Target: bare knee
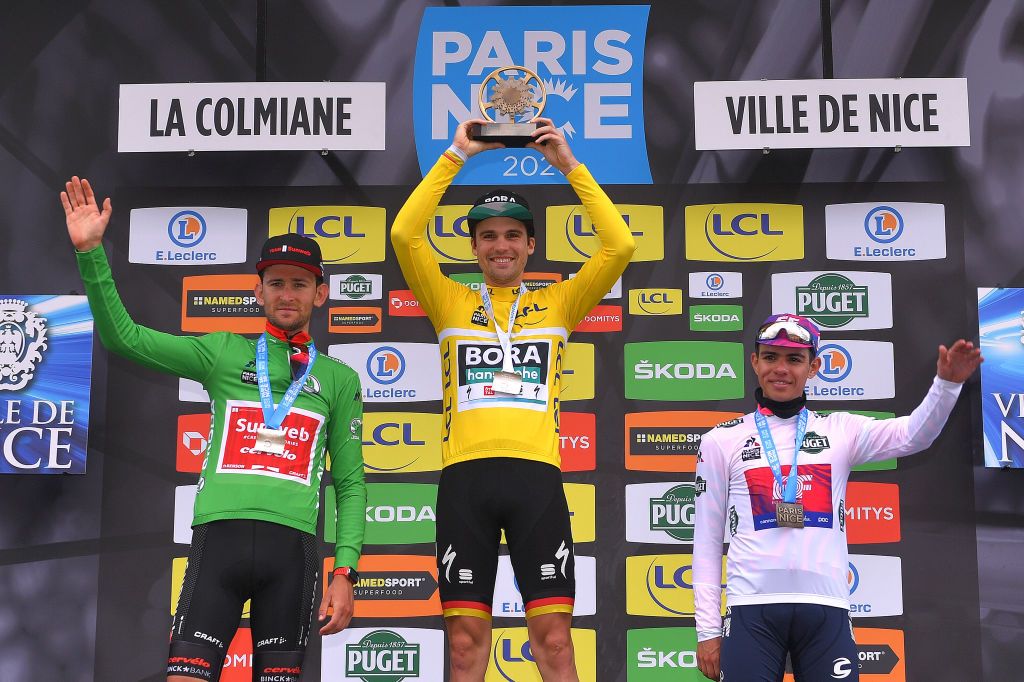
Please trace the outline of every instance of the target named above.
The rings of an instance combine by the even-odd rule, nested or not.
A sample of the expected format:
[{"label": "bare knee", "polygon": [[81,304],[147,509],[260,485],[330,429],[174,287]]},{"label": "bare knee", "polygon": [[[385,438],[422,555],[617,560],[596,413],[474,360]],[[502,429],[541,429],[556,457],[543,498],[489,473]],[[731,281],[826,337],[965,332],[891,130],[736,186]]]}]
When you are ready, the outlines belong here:
[{"label": "bare knee", "polygon": [[485,667],[491,638],[490,621],[466,616],[447,619],[450,660],[453,670],[460,671],[472,671],[478,669],[482,661]]}]

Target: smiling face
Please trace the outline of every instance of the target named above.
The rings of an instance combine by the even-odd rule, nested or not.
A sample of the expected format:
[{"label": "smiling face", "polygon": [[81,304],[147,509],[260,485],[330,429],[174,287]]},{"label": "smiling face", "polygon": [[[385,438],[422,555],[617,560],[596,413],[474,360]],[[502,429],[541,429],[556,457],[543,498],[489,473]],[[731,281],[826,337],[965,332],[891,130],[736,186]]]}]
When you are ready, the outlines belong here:
[{"label": "smiling face", "polygon": [[767,398],[780,402],[785,402],[803,395],[807,381],[817,373],[821,363],[820,357],[810,358],[810,349],[758,344],[756,352],[751,354],[751,365],[758,379],[759,384]]},{"label": "smiling face", "polygon": [[329,292],[327,285],[323,283],[317,284],[316,278],[310,271],[298,266],[283,264],[274,264],[263,270],[261,281],[254,287],[257,300],[264,308],[267,318],[270,323],[287,332],[308,331],[309,323],[313,307],[320,307],[326,300]]},{"label": "smiling face", "polygon": [[511,287],[519,285],[529,257],[535,250],[535,239],[529,236],[523,223],[516,219],[505,217],[492,217],[484,220],[477,224],[471,243],[473,252],[477,259],[486,284],[490,286]]}]

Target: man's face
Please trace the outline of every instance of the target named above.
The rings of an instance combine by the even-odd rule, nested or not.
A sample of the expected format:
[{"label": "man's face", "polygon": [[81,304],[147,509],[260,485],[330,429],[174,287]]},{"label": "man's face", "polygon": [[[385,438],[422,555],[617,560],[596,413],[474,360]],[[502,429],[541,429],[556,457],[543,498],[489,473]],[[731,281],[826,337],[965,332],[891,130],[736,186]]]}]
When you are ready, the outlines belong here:
[{"label": "man's face", "polygon": [[535,251],[535,238],[528,237],[525,225],[516,219],[505,217],[492,217],[482,221],[476,226],[475,235],[471,242],[473,252],[477,259],[486,284],[493,286],[515,286],[519,284],[529,256]]},{"label": "man's face", "polygon": [[319,307],[327,300],[328,288],[324,283],[317,285],[316,278],[313,273],[301,267],[285,264],[276,264],[268,267],[263,271],[263,279],[255,286],[255,292],[258,302],[264,307],[267,318],[270,323],[287,332],[307,331],[313,307]]},{"label": "man's face", "polygon": [[820,358],[810,359],[810,349],[760,344],[751,357],[751,364],[759,383],[766,397],[776,401],[783,402],[794,399],[803,394],[807,381],[817,373],[821,363]]}]

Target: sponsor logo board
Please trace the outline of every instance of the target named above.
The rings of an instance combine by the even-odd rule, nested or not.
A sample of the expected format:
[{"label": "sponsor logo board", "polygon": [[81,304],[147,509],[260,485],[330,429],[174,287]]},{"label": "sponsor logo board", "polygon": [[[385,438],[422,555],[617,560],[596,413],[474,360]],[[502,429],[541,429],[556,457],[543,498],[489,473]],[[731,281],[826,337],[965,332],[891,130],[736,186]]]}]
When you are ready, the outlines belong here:
[{"label": "sponsor logo board", "polygon": [[[546,257],[552,261],[585,262],[601,249],[601,242],[584,207],[579,205],[558,205],[546,207]],[[643,205],[615,205],[623,217],[633,236],[637,247],[630,262],[661,261],[664,257],[664,226],[663,207]]]},{"label": "sponsor logo board", "polygon": [[173,539],[174,543],[190,545],[192,540],[192,525],[197,485],[190,485],[176,486],[174,496]]},{"label": "sponsor logo board", "polygon": [[849,544],[862,544],[900,542],[901,536],[899,484],[858,482],[850,481],[847,485],[845,508],[847,540]]},{"label": "sponsor logo board", "polygon": [[381,300],[383,292],[382,275],[365,273],[349,273],[345,274],[334,274],[329,276],[329,297],[333,300],[360,301]]},{"label": "sponsor logo board", "polygon": [[182,402],[191,402],[210,403],[211,401],[207,392],[201,383],[197,381],[185,378],[179,378],[178,400]]},{"label": "sponsor logo board", "polygon": [[364,412],[362,424],[364,469],[365,473],[387,474],[438,471],[441,467],[441,415],[428,413]]},{"label": "sponsor logo board", "polygon": [[690,298],[703,299],[737,298],[742,297],[742,274],[738,272],[713,271],[709,272],[692,272],[688,274],[689,294]]},{"label": "sponsor logo board", "polygon": [[184,276],[182,285],[181,330],[187,332],[208,332],[227,331],[242,334],[258,334],[264,332],[266,321],[263,307],[257,301],[254,289],[259,280],[257,274],[231,275],[218,275]]},{"label": "sponsor logo board", "polygon": [[[367,487],[367,506],[365,514],[366,529],[364,543],[369,545],[433,543],[435,538],[437,484],[387,483],[368,483]],[[324,538],[329,545],[335,542],[336,503],[333,495],[327,493],[324,497],[325,517]]]},{"label": "sponsor logo board", "polygon": [[573,331],[578,332],[617,332],[622,330],[622,307],[617,305],[597,305],[579,323]]},{"label": "sponsor logo board", "polygon": [[132,209],[130,213],[129,244],[129,262],[136,263],[166,265],[215,265],[245,262],[247,249],[247,213],[246,209],[215,207],[154,207]]},{"label": "sponsor logo board", "polygon": [[805,391],[809,400],[860,400],[893,398],[895,394],[893,344],[889,342],[842,340],[830,340],[820,345],[818,355],[821,359],[821,366],[816,376],[809,379]]},{"label": "sponsor logo board", "polygon": [[676,401],[700,401],[742,398],[744,394],[744,375],[745,369],[744,344],[735,342],[665,341],[629,343],[624,346],[625,384],[625,398],[630,399]]},{"label": "sponsor logo board", "polygon": [[[695,612],[692,571],[693,559],[691,554],[673,554],[669,555],[643,555],[626,557],[626,612],[630,615],[669,617],[693,617]],[[722,561],[722,586],[725,582],[725,556]],[[723,589],[722,600],[722,614],[725,607],[725,595]]]},{"label": "sponsor logo board", "polygon": [[291,206],[271,208],[269,212],[269,236],[293,233],[314,239],[320,245],[324,265],[381,262],[385,257],[385,237],[387,230],[386,209],[378,207],[352,206]]},{"label": "sponsor logo board", "polygon": [[692,627],[665,627],[655,628],[629,629],[626,633],[626,652],[627,681],[632,682],[696,682],[703,677],[698,668],[696,651],[697,647],[697,636],[696,629]]},{"label": "sponsor logo board", "polygon": [[[441,615],[441,610],[438,586],[436,561],[433,555],[391,555],[365,554],[360,557],[357,568],[360,575],[359,583],[354,586],[354,618],[400,618]],[[322,595],[326,593],[335,565],[333,556],[324,559],[324,568],[321,581]],[[329,607],[328,614],[334,610]]]},{"label": "sponsor logo board", "polygon": [[743,331],[743,310],[741,305],[694,305],[689,308],[689,325],[691,331],[700,332],[716,332]]},{"label": "sponsor logo board", "polygon": [[693,543],[696,493],[696,483],[690,482],[663,482],[626,485],[625,490],[627,515],[626,524],[626,538],[627,542],[672,544]]},{"label": "sponsor logo board", "polygon": [[941,204],[898,202],[882,203],[859,203],[827,205],[825,209],[826,257],[831,260],[870,261],[902,261],[944,259],[946,254],[945,207]]},{"label": "sponsor logo board", "polygon": [[852,617],[871,617],[898,616],[903,614],[902,564],[900,557],[850,554],[847,578],[850,591],[850,613]]},{"label": "sponsor logo board", "polygon": [[804,224],[802,205],[778,204],[735,203],[724,204],[691,205],[685,207],[685,231],[686,259],[691,261],[746,262],[801,260],[804,256]]},{"label": "sponsor logo board", "polygon": [[394,290],[389,292],[388,296],[389,306],[389,315],[393,316],[408,317],[423,317],[427,315],[411,290]]},{"label": "sponsor logo board", "polygon": [[[832,663],[829,679],[851,679],[854,669],[858,671],[860,679],[866,682],[906,682],[904,635],[902,630],[871,628],[853,628],[857,657],[856,663],[844,657],[836,658]],[[787,660],[786,673],[783,678],[783,682],[796,682],[792,671],[791,661]]]},{"label": "sponsor logo board", "polygon": [[419,628],[347,628],[336,635],[323,640],[321,659],[321,671],[322,679],[362,682],[430,682],[443,679],[445,670],[444,657],[445,644],[444,631]]},{"label": "sponsor logo board", "polygon": [[378,307],[333,307],[328,310],[328,330],[332,333],[377,333],[381,331],[382,317],[382,309]]},{"label": "sponsor logo board", "polygon": [[560,401],[593,399],[595,383],[595,349],[594,344],[586,343],[566,343],[560,380]]},{"label": "sponsor logo board", "polygon": [[1020,367],[1024,366],[1024,288],[978,288],[978,306],[980,347],[987,361],[981,365],[981,400],[984,456],[985,466],[995,468],[1024,468],[1024,393],[1021,389]]},{"label": "sponsor logo board", "polygon": [[559,412],[559,447],[561,463],[561,470],[565,472],[586,471],[593,471],[596,467],[597,440],[596,435],[596,415],[592,413]]},{"label": "sponsor logo board", "polygon": [[452,273],[448,276],[453,280],[464,284],[474,291],[479,291],[484,282],[482,273],[476,272],[472,272],[468,273]]},{"label": "sponsor logo board", "polygon": [[438,344],[424,343],[351,343],[347,344],[333,344],[328,347],[328,355],[352,367],[360,376],[364,402],[407,402],[441,400],[440,363]]},{"label": "sponsor logo board", "polygon": [[630,315],[647,316],[681,315],[683,308],[683,293],[681,289],[634,289],[629,291],[629,311]]},{"label": "sponsor logo board", "polygon": [[187,473],[200,473],[206,456],[211,434],[211,415],[208,413],[179,415],[177,419],[176,464],[176,471]]},{"label": "sponsor logo board", "polygon": [[854,330],[891,328],[893,324],[891,274],[879,272],[822,271],[810,272],[777,273],[772,275],[772,313],[794,313],[811,319],[823,330],[839,329]]},{"label": "sponsor logo board", "polygon": [[701,435],[723,421],[742,417],[742,413],[710,411],[662,411],[625,414],[625,468],[629,470],[678,472],[695,472]]},{"label": "sponsor logo board", "polygon": [[238,627],[227,649],[221,671],[220,682],[251,682],[253,673],[253,645],[251,633],[251,629],[246,627]]},{"label": "sponsor logo board", "polygon": [[[496,583],[492,605],[492,615],[496,617],[525,618],[525,608],[514,573],[510,557],[506,555],[500,555],[498,563]],[[576,589],[573,607],[573,616],[584,616],[596,614],[596,557],[575,556],[575,571]]]},{"label": "sponsor logo board", "polygon": [[[529,635],[526,627],[502,628],[494,627],[492,631],[492,642],[488,666],[483,682],[543,682],[529,644]],[[578,675],[580,680],[596,680],[597,658],[596,630],[576,628],[571,628],[571,636]]]}]

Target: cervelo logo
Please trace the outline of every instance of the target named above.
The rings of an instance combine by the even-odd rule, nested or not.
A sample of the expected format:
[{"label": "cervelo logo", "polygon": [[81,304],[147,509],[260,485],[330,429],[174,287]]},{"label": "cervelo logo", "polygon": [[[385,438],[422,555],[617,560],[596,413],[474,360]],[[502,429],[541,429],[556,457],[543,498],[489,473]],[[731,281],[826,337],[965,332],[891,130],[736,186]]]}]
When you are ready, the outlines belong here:
[{"label": "cervelo logo", "polygon": [[440,359],[437,345],[426,343],[395,343],[389,344],[367,343],[346,344],[335,344],[328,347],[329,356],[342,361],[357,371],[360,377],[364,402],[406,402],[441,400]]},{"label": "cervelo logo", "polygon": [[851,544],[862,544],[899,542],[901,538],[899,484],[859,482],[848,482],[845,507],[847,542]]},{"label": "cervelo logo", "polygon": [[294,206],[271,208],[269,214],[269,236],[293,233],[314,239],[320,245],[324,264],[383,262],[385,255],[386,212],[384,208],[356,206]]},{"label": "cervelo logo", "polygon": [[[599,11],[588,11],[586,6],[566,7],[532,7],[528,13],[517,7],[489,7],[427,8],[423,13],[416,49],[413,90],[414,131],[421,172],[425,175],[450,143],[457,122],[479,116],[477,98],[482,82],[493,70],[515,64],[531,69],[546,83],[547,95],[544,115],[551,117],[567,136],[578,156],[587,158],[594,175],[606,183],[650,184],[651,180],[644,133],[642,69],[648,6],[601,6]],[[471,157],[454,182],[477,185],[508,184],[548,184],[564,182],[562,175],[549,166],[538,152],[527,149],[506,149]]]},{"label": "cervelo logo", "polygon": [[629,311],[630,315],[647,316],[681,315],[683,309],[681,289],[635,289],[629,291]]},{"label": "cervelo logo", "polygon": [[585,471],[595,470],[596,464],[597,441],[596,434],[596,415],[592,413],[582,413],[560,412],[559,419],[559,448],[562,472]]},{"label": "cervelo logo", "polygon": [[810,272],[778,273],[772,275],[772,309],[774,313],[790,312],[812,319],[820,328],[855,330],[892,328],[893,323],[891,273],[844,271],[818,271]]},{"label": "cervelo logo", "polygon": [[[579,205],[557,205],[546,208],[546,255],[550,261],[585,262],[601,248],[601,242],[585,209]],[[657,261],[664,258],[664,226],[663,207],[644,205],[617,205],[616,208],[622,216],[635,240],[636,250],[631,258],[631,262]]]},{"label": "cervelo logo", "polygon": [[[501,628],[495,627],[492,636],[492,647],[484,680],[505,680],[524,681],[541,679],[530,646],[527,627]],[[578,676],[582,680],[597,680],[596,665],[596,630],[576,628],[570,630]]]},{"label": "cervelo logo", "polygon": [[245,262],[247,241],[247,210],[237,208],[204,207],[155,207],[134,209],[130,213],[129,244],[129,262],[136,263],[168,265],[212,265]]},{"label": "cervelo logo", "polygon": [[742,296],[742,273],[736,272],[713,271],[715,272],[693,272],[688,275],[689,293],[690,298],[706,299],[735,298]]},{"label": "cervelo logo", "polygon": [[392,316],[425,316],[426,314],[421,307],[419,302],[411,290],[394,290],[389,292],[388,296],[389,300],[389,314]]},{"label": "cervelo logo", "polygon": [[382,276],[378,274],[358,273],[329,275],[329,295],[331,299],[357,301],[380,300],[383,294]]},{"label": "cervelo logo", "polygon": [[[692,575],[693,563],[691,554],[676,554],[672,555],[652,555],[630,556],[626,558],[626,612],[631,615],[673,617],[692,617],[695,612]],[[723,556],[723,579],[724,575],[724,560]]]},{"label": "cervelo logo", "polygon": [[875,617],[903,615],[902,564],[900,557],[850,554],[849,560],[847,580],[850,591],[850,613],[852,617]]},{"label": "cervelo logo", "polygon": [[826,257],[833,260],[878,261],[901,261],[943,259],[946,255],[945,211],[943,204],[892,202],[880,204],[860,203],[827,205],[825,210],[826,226]]},{"label": "cervelo logo", "polygon": [[[509,555],[500,555],[498,565],[492,607],[492,615],[496,617],[525,618],[525,608]],[[596,615],[596,557],[576,555],[575,560],[574,571],[576,583],[575,599],[573,609],[573,616]]]},{"label": "cervelo logo", "polygon": [[687,260],[734,262],[801,260],[804,256],[803,207],[799,205],[781,204],[738,204],[696,205],[685,206],[685,236]]},{"label": "cervelo logo", "polygon": [[444,654],[445,649],[444,632],[440,630],[419,628],[353,628],[349,627],[335,636],[323,639],[321,658],[321,679],[330,680],[415,682],[443,679],[445,667]]},{"label": "cervelo logo", "polygon": [[379,473],[383,474],[434,471],[440,470],[441,417],[437,414],[386,412],[365,412],[362,425],[364,466],[367,473]]},{"label": "cervelo logo", "polygon": [[176,471],[190,473],[200,473],[208,449],[211,427],[211,416],[208,412],[202,414],[190,414],[180,415],[177,420]]},{"label": "cervelo logo", "polygon": [[808,399],[827,400],[858,399],[887,399],[895,396],[893,344],[889,342],[836,340],[820,346],[819,351],[821,366],[816,376],[809,379],[806,389]]}]

